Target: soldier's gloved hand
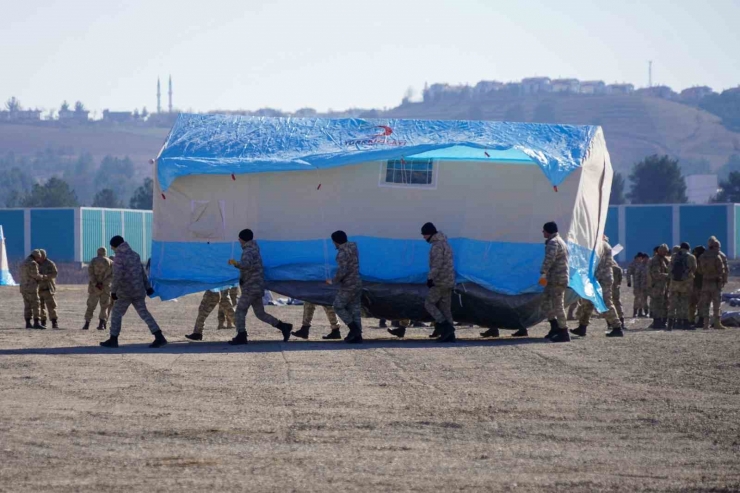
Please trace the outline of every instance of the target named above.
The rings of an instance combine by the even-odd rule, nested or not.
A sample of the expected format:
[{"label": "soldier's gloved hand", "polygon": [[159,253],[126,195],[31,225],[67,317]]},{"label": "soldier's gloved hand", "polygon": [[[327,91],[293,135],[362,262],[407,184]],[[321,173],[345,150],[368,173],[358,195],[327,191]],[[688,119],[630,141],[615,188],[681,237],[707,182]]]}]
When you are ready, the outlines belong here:
[{"label": "soldier's gloved hand", "polygon": [[428,279],[426,285],[430,288],[434,287],[435,285],[434,281],[432,279]]},{"label": "soldier's gloved hand", "polygon": [[146,289],[146,293],[148,296],[152,296],[154,293],[155,292],[153,288],[150,287]]},{"label": "soldier's gloved hand", "polygon": [[237,261],[233,259],[230,259],[228,262],[228,264],[233,266],[237,266]]},{"label": "soldier's gloved hand", "polygon": [[110,296],[112,300],[116,301],[118,298],[116,294],[112,292]]},{"label": "soldier's gloved hand", "polygon": [[544,287],[547,286],[547,279],[545,275],[541,276],[539,280],[538,279],[538,284]]}]

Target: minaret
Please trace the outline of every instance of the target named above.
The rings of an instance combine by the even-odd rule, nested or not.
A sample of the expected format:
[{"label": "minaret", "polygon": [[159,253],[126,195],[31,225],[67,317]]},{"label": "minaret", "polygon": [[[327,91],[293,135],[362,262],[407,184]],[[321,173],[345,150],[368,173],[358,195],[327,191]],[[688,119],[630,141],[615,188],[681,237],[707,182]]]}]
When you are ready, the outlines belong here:
[{"label": "minaret", "polygon": [[161,93],[160,80],[158,76],[157,85],[157,113],[161,113]]},{"label": "minaret", "polygon": [[168,91],[169,97],[169,112],[172,113],[173,111],[173,102],[172,98],[173,94],[172,85],[172,79],[170,74],[169,79],[169,93]]}]

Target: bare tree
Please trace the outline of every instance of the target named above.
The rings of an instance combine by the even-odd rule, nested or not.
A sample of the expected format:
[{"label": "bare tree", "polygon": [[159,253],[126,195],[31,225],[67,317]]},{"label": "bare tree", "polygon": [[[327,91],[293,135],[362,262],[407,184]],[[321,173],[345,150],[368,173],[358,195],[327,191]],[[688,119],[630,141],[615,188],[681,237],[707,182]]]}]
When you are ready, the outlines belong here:
[{"label": "bare tree", "polygon": [[75,104],[75,112],[78,113],[84,112],[86,109],[84,105],[81,101],[77,101]]}]

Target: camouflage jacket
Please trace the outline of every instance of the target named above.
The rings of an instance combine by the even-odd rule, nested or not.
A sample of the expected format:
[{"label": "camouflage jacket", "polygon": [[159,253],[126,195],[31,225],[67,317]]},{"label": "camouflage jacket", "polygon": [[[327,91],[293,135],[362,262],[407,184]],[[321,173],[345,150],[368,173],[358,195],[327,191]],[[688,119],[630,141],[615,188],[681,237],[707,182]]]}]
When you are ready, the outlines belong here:
[{"label": "camouflage jacket", "polygon": [[261,295],[264,290],[264,273],[263,264],[259,247],[256,241],[252,240],[245,243],[242,247],[242,252],[240,260],[235,266],[240,272],[240,278],[239,283],[242,290],[253,293],[257,292]]},{"label": "camouflage jacket", "polygon": [[[97,256],[90,261],[88,268],[89,284],[88,291],[89,293],[110,292],[111,283],[113,274],[113,262],[105,256]],[[97,288],[97,284],[102,284],[102,291]]]},{"label": "camouflage jacket", "polygon": [[623,281],[623,271],[621,267],[619,265],[615,264],[612,268],[613,272],[613,286],[621,286],[621,285]]},{"label": "camouflage jacket", "polygon": [[569,255],[567,245],[559,234],[557,232],[545,242],[545,256],[541,268],[540,273],[545,276],[548,283],[555,285],[567,286],[569,281]]},{"label": "camouflage jacket", "polygon": [[45,279],[39,282],[39,291],[47,291],[54,293],[56,289],[55,280],[57,278],[58,272],[57,268],[54,262],[46,258],[39,266],[39,273],[45,277]]},{"label": "camouflage jacket", "polygon": [[614,281],[613,267],[617,265],[613,259],[612,250],[611,246],[605,241],[603,243],[603,248],[601,257],[595,273],[596,278],[602,286],[605,284],[612,285]]},{"label": "camouflage jacket", "polygon": [[719,250],[718,254],[723,264],[724,268],[724,275],[722,283],[723,286],[727,284],[729,276],[729,270],[727,258],[725,254]]},{"label": "camouflage jacket", "polygon": [[628,284],[630,281],[635,289],[647,289],[647,272],[648,264],[640,261],[633,261],[628,268],[627,273]]},{"label": "camouflage jacket", "polygon": [[[671,272],[669,287],[670,291],[675,292],[691,292],[694,283],[694,279],[698,266],[696,256],[685,250],[680,250],[677,254],[672,255],[670,268]],[[688,265],[688,275],[686,279],[682,281],[677,281],[672,278],[673,267],[679,262],[681,262],[685,257]]]},{"label": "camouflage jacket", "polygon": [[698,269],[703,278],[702,290],[712,290],[721,289],[726,275],[724,264],[718,250],[708,250],[703,253],[699,259],[699,265]]},{"label": "camouflage jacket", "polygon": [[336,258],[337,266],[337,270],[333,279],[332,283],[338,285],[341,290],[348,291],[356,291],[361,290],[362,286],[359,265],[359,255],[356,243],[352,242],[348,242],[339,246]]},{"label": "camouflage jacket", "polygon": [[670,263],[668,257],[662,257],[659,255],[655,255],[650,260],[648,266],[648,278],[649,282],[648,289],[659,288],[665,288],[669,280],[669,269]]},{"label": "camouflage jacket", "polygon": [[113,272],[111,288],[111,292],[120,298],[131,299],[139,299],[146,297],[146,290],[150,287],[149,282],[147,277],[139,255],[133,250],[126,241],[117,247],[113,263]]},{"label": "camouflage jacket", "polygon": [[455,276],[453,252],[447,240],[447,238],[442,232],[438,232],[430,238],[431,248],[429,258],[429,269],[428,278],[434,282],[434,285],[443,288],[454,288],[455,284]]},{"label": "camouflage jacket", "polygon": [[39,283],[44,279],[44,276],[39,273],[39,266],[32,256],[28,256],[20,266],[20,291],[23,293],[31,293],[38,292]]}]

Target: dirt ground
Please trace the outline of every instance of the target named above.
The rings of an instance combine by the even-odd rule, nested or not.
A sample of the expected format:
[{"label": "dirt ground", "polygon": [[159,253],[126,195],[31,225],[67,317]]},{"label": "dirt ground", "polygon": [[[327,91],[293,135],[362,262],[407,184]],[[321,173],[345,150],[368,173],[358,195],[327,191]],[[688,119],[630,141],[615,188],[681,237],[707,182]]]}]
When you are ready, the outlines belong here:
[{"label": "dirt ground", "polygon": [[[463,491],[740,491],[740,329],[668,332],[647,330],[648,320],[629,321],[624,339],[605,339],[603,321],[594,321],[589,336],[564,345],[544,342],[545,324],[532,329],[530,339],[479,340],[477,328],[459,330],[460,343],[442,346],[428,340],[429,329],[410,329],[407,340],[391,340],[374,320],[366,320],[366,345],[355,346],[319,340],[328,330],[325,314],[318,309],[310,341],[282,342],[277,331],[248,317],[251,345],[235,348],[225,345],[232,331],[215,331],[215,314],[208,320],[204,343],[187,343],[183,336],[191,331],[200,297],[191,295],[176,302],[148,302],[171,344],[157,351],[146,347],[151,337],[132,309],[126,317],[118,351],[97,347],[107,333],[80,330],[86,298],[84,286],[62,286],[59,295],[61,330],[22,330],[22,302],[16,288],[0,288],[0,491]],[[301,307],[271,307],[267,310],[294,324],[300,324]],[[627,312],[631,314],[631,293],[625,293]]]}]

